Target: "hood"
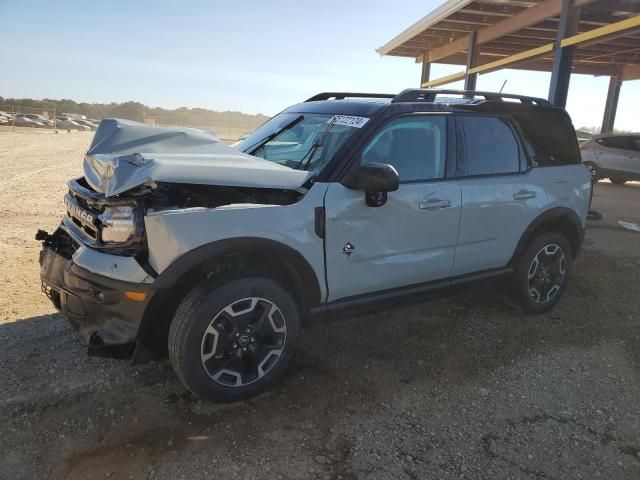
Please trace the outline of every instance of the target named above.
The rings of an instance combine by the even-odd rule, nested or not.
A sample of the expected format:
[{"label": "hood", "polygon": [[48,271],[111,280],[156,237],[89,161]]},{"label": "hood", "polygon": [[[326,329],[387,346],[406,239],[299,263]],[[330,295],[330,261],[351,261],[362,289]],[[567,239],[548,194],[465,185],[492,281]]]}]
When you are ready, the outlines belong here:
[{"label": "hood", "polygon": [[117,195],[138,186],[153,182],[183,183],[228,186],[280,189],[295,189],[301,187],[309,176],[309,172],[297,170],[239,152],[219,140],[212,132],[190,128],[168,127],[156,127],[122,119],[104,119],[97,129],[84,161],[84,172],[86,180],[92,188],[108,197]]}]

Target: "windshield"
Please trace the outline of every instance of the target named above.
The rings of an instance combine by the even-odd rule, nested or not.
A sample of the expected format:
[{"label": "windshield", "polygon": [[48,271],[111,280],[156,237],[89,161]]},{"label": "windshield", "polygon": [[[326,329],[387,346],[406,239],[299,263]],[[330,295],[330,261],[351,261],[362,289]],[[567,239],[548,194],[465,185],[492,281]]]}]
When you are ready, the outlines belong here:
[{"label": "windshield", "polygon": [[307,113],[282,113],[268,121],[234,146],[237,149],[251,155],[296,169],[318,172],[329,162],[339,148],[357,129],[366,123],[366,118],[340,115]]}]

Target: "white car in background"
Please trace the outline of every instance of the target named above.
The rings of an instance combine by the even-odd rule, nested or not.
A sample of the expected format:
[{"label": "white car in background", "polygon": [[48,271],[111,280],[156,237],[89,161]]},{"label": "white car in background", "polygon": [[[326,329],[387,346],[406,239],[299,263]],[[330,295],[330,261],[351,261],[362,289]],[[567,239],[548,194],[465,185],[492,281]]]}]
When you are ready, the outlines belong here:
[{"label": "white car in background", "polygon": [[56,128],[64,130],[71,130],[90,131],[90,128],[84,125],[81,125],[70,119],[60,117],[56,117]]},{"label": "white car in background", "polygon": [[608,177],[613,184],[623,184],[628,181],[640,181],[640,135],[635,134],[615,135],[598,135],[580,146],[583,162],[589,170],[594,182]]},{"label": "white car in background", "polygon": [[98,130],[97,129],[98,125],[91,122],[87,120],[79,119],[73,119],[73,123],[74,122],[87,127],[92,131]]}]

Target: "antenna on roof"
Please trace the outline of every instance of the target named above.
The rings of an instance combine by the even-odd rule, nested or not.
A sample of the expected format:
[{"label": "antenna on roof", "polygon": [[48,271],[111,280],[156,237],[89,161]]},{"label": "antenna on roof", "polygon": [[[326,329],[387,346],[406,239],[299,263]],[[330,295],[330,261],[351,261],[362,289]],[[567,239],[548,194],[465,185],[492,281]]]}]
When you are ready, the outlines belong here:
[{"label": "antenna on roof", "polygon": [[501,88],[500,89],[498,93],[502,93],[503,90],[505,85],[506,85],[507,81],[507,79],[505,79],[503,83]]}]

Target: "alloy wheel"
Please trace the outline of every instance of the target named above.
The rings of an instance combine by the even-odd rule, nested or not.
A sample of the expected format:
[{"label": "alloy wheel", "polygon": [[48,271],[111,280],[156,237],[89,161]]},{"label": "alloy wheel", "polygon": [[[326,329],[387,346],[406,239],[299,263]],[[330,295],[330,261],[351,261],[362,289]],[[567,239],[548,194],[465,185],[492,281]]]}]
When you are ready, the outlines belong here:
[{"label": "alloy wheel", "polygon": [[276,304],[266,299],[258,297],[249,297],[234,302],[224,308],[215,315],[205,331],[201,344],[201,360],[203,368],[209,377],[219,384],[228,387],[243,387],[260,379],[274,368],[283,352],[287,335],[286,321],[281,311]]},{"label": "alloy wheel", "polygon": [[558,244],[550,244],[543,247],[534,257],[528,269],[528,293],[535,303],[544,304],[552,300],[559,292],[565,280],[566,272],[566,258],[564,250]]}]

